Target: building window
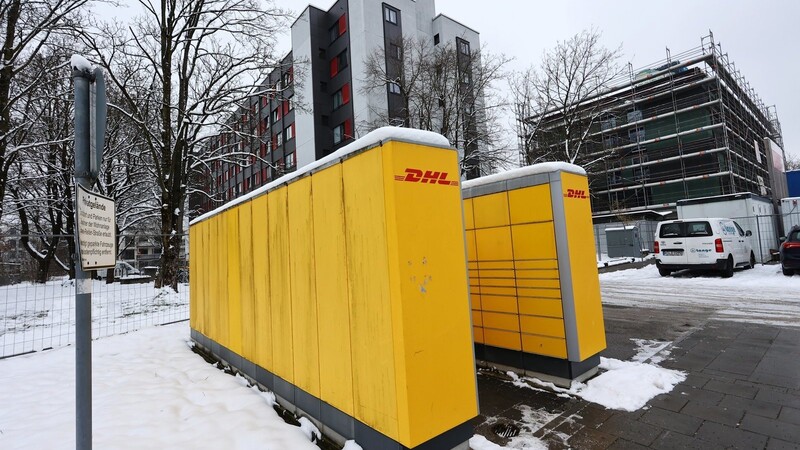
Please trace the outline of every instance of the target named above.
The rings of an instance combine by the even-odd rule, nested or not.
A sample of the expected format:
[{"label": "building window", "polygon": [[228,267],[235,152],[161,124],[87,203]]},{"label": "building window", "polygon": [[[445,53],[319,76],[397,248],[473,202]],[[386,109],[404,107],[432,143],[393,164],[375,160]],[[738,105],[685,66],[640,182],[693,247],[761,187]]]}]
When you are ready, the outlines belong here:
[{"label": "building window", "polygon": [[632,142],[640,142],[645,140],[645,129],[642,127],[637,127],[637,128],[629,130],[629,141]]},{"label": "building window", "polygon": [[296,164],[296,156],[295,152],[293,152],[287,155],[286,156],[285,162],[286,164],[286,168],[287,170],[292,169],[294,169]]},{"label": "building window", "polygon": [[288,142],[290,140],[294,138],[295,126],[293,122],[290,126],[285,128],[284,131],[284,141]]},{"label": "building window", "polygon": [[394,58],[399,60],[402,56],[401,51],[401,47],[390,42],[389,47],[389,57]]},{"label": "building window", "polygon": [[346,15],[344,14],[339,17],[337,21],[329,30],[331,43],[339,37],[346,32],[347,28]]},{"label": "building window", "polygon": [[401,94],[401,92],[400,85],[396,82],[390,82],[388,85],[389,93],[394,94]]},{"label": "building window", "polygon": [[330,65],[330,77],[332,78],[342,70],[348,66],[347,50],[344,50],[331,60]]},{"label": "building window", "polygon": [[352,137],[352,124],[349,119],[348,119],[334,128],[333,131],[333,139],[334,145],[338,144]]},{"label": "building window", "polygon": [[335,110],[344,105],[350,102],[350,86],[348,82],[339,90],[333,95],[333,109]]},{"label": "building window", "polygon": [[384,17],[387,22],[397,25],[398,23],[398,11],[390,7],[386,6],[384,6]]},{"label": "building window", "polygon": [[458,40],[458,49],[459,53],[466,55],[470,55],[470,46],[469,42],[459,39]]},{"label": "building window", "polygon": [[282,83],[283,87],[287,87],[292,84],[293,80],[293,69],[294,68],[290,67],[287,72],[285,72],[282,76]]},{"label": "building window", "polygon": [[277,109],[273,110],[271,115],[273,124],[274,123],[276,123],[280,120],[281,116],[281,113],[280,108],[275,108]]},{"label": "building window", "polygon": [[437,32],[437,34],[435,34],[433,40],[434,38],[434,45],[438,45],[440,42],[440,36]]}]

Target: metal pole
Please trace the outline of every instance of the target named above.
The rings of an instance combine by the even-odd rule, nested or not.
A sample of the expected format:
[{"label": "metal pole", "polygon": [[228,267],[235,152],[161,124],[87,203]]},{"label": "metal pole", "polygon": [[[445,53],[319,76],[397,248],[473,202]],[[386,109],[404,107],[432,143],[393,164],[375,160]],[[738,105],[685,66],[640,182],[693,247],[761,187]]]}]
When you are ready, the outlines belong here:
[{"label": "metal pole", "polygon": [[757,214],[756,216],[757,234],[757,238],[759,245],[759,259],[761,260],[762,266],[765,264],[762,247],[760,229],[760,222],[759,217]]},{"label": "metal pole", "polygon": [[[76,446],[77,450],[92,450],[92,378],[91,355],[91,300],[92,282],[88,274],[82,270],[80,258],[80,243],[76,233],[75,275],[76,297]],[[88,190],[91,186],[89,152],[90,126],[89,90],[90,74],[73,69],[75,105],[74,130],[75,160],[75,182]],[[75,225],[77,229],[80,218],[77,211],[78,193],[76,188],[75,199]]]}]

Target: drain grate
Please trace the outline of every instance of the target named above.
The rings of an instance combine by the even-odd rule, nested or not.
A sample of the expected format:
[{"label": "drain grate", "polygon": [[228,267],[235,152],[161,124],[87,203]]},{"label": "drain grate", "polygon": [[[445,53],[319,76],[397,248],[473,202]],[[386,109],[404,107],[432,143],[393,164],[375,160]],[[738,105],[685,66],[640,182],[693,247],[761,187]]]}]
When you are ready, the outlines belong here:
[{"label": "drain grate", "polygon": [[492,427],[491,431],[497,435],[504,438],[510,438],[515,437],[519,435],[521,431],[519,427],[513,424],[509,423],[501,423]]}]

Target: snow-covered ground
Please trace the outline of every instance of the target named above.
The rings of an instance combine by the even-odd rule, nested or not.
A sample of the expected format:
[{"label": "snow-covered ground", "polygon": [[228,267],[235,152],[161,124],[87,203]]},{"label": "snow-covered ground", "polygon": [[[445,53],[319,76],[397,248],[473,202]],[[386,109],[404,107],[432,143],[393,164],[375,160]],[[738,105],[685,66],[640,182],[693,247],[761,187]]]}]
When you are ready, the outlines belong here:
[{"label": "snow-covered ground", "polygon": [[[217,448],[222,449],[319,449],[307,436],[308,431],[285,423],[272,407],[275,397],[248,385],[243,378],[230,376],[208,364],[189,348],[189,328],[186,322],[96,340],[93,345],[93,439],[95,448],[134,449],[148,448],[161,449]],[[0,360],[0,449],[75,449],[74,350],[73,346],[49,351]]]},{"label": "snow-covered ground", "polygon": [[682,272],[669,277],[661,277],[653,264],[642,268],[600,274],[602,299],[605,304],[625,306],[642,306],[652,308],[680,308],[688,311],[700,309],[711,310],[711,318],[784,326],[800,326],[800,276],[785,277],[782,273],[779,265],[758,265],[752,270],[737,270],[732,278],[722,278],[716,274],[691,274]]},{"label": "snow-covered ground", "polygon": [[[50,281],[44,284],[26,283],[0,287],[0,357],[64,346],[74,342],[75,310],[75,289],[73,281],[64,279]],[[188,284],[179,285],[179,293],[166,289],[156,289],[153,282],[137,284],[106,283],[102,281],[92,281],[92,333],[94,338],[118,334],[158,324],[188,319],[189,301]]]}]

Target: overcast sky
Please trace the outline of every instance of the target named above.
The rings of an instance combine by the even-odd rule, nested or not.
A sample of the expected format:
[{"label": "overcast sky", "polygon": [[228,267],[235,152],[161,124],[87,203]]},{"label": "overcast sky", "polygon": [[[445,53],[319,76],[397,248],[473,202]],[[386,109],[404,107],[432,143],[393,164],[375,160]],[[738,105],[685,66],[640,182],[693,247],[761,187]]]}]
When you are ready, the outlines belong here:
[{"label": "overcast sky", "polygon": [[[554,1],[548,2],[524,0],[436,0],[436,10],[478,31],[482,42],[492,52],[505,54],[515,58],[509,68],[520,69],[538,63],[544,50],[586,28],[595,27],[602,31],[605,45],[612,48],[622,44],[625,63],[631,62],[635,68],[666,58],[665,48],[669,47],[674,54],[699,46],[702,37],[713,31],[715,39],[767,105],[776,105],[787,152],[800,154],[800,91],[796,80],[800,75],[800,0],[769,1],[713,0],[673,0],[669,2],[618,1]],[[309,4],[328,10],[334,0],[275,0],[279,6],[299,12]]]}]

